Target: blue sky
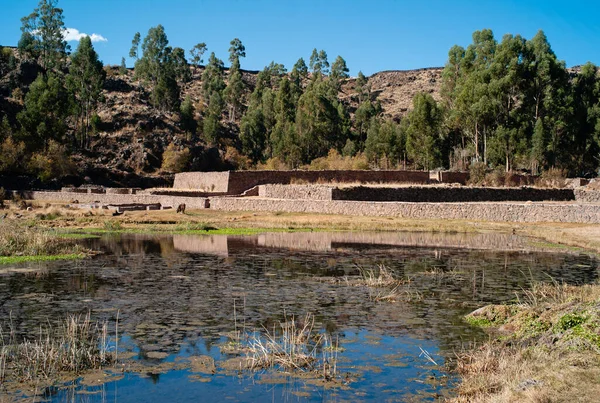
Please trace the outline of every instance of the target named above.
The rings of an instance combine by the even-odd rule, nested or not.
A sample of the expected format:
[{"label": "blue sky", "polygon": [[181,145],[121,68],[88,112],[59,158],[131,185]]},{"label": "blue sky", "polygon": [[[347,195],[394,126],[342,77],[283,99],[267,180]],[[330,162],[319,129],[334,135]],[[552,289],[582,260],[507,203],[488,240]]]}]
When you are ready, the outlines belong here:
[{"label": "blue sky", "polygon": [[[313,48],[326,50],[331,63],[338,54],[344,57],[353,76],[361,70],[367,75],[384,70],[400,70],[444,65],[449,48],[455,44],[468,46],[473,31],[490,27],[499,41],[505,33],[520,34],[530,39],[539,29],[544,29],[556,54],[570,66],[591,62],[600,64],[600,24],[596,21],[600,13],[600,1],[466,0],[386,0],[306,1],[274,0],[59,0],[59,7],[64,8],[65,26],[90,35],[95,33],[107,40],[93,43],[104,64],[119,64],[122,56],[127,56],[134,33],[138,31],[144,36],[148,29],[159,24],[164,26],[171,46],[179,46],[188,51],[197,42],[206,42],[209,49],[226,62],[230,40],[236,37],[241,39],[246,48],[247,57],[241,61],[242,68],[259,70],[274,60],[290,69],[299,57],[308,59]],[[39,0],[0,0],[0,45],[16,45],[20,36],[20,18],[32,12]]]}]

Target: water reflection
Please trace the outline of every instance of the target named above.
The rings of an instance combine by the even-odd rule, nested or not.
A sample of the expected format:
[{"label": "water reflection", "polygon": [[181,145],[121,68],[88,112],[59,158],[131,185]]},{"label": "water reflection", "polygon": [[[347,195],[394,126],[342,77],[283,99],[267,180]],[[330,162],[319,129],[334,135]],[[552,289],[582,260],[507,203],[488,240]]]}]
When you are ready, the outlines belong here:
[{"label": "water reflection", "polygon": [[[141,361],[153,362],[147,357],[150,352],[164,352],[174,361],[174,356],[208,354],[216,359],[221,359],[219,345],[228,340],[224,335],[243,325],[246,329],[272,328],[272,325],[284,320],[284,315],[300,317],[309,312],[315,315],[318,327],[349,342],[347,357],[355,354],[355,364],[382,368],[387,364],[367,341],[375,335],[390,350],[405,351],[406,359],[422,363],[408,346],[426,345],[442,359],[452,356],[456,348],[484,336],[461,320],[463,315],[484,304],[512,301],[534,282],[552,280],[580,285],[598,280],[598,261],[591,256],[533,251],[528,240],[514,235],[413,233],[279,233],[253,236],[149,236],[138,235],[103,236],[89,244],[105,253],[87,261],[21,265],[0,272],[0,314],[6,319],[12,315],[14,329],[22,336],[35,333],[41,322],[62,319],[66,313],[91,312],[94,317],[114,321],[120,311],[120,327],[124,335],[122,345],[134,351]],[[368,287],[351,286],[347,280],[360,276],[359,268],[371,268],[383,264],[399,278],[409,279],[409,291],[420,297],[394,303],[375,302]],[[419,384],[403,377],[417,378],[425,376],[423,371],[409,375],[405,368],[388,369],[365,376],[376,384],[387,374],[400,383],[405,382],[409,389],[391,395],[393,398],[416,392]],[[180,386],[190,382],[187,373],[172,371],[148,378],[160,385]],[[201,390],[232,388],[230,382],[212,382]],[[135,377],[126,387],[133,390],[142,386]],[[447,390],[447,386],[430,386],[431,393]],[[251,385],[238,385],[240,390],[252,389]],[[362,364],[357,364],[361,355],[367,357]],[[277,393],[282,393],[284,386],[277,386]]]}]

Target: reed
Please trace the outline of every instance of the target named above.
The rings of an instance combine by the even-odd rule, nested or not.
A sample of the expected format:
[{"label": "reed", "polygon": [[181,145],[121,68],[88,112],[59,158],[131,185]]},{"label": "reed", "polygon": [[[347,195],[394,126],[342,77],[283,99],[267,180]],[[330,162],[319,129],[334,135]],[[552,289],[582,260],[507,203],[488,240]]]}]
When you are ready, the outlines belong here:
[{"label": "reed", "polygon": [[271,330],[266,329],[262,332],[255,332],[249,338],[248,356],[252,369],[275,369],[287,371],[302,371],[307,372],[311,371],[328,380],[334,380],[337,375],[337,356],[339,351],[338,340],[334,341],[330,335],[316,331],[314,315],[307,313],[302,320],[297,320],[293,317],[289,318],[285,317],[285,322],[281,322]]},{"label": "reed", "polygon": [[23,382],[39,379],[51,379],[62,373],[80,373],[87,370],[100,369],[113,363],[116,355],[110,350],[111,340],[108,333],[108,322],[93,322],[90,318],[90,312],[85,315],[71,315],[54,327],[50,324],[40,326],[38,335],[34,338],[17,342],[12,321],[6,327],[0,327],[0,381],[8,378]]}]

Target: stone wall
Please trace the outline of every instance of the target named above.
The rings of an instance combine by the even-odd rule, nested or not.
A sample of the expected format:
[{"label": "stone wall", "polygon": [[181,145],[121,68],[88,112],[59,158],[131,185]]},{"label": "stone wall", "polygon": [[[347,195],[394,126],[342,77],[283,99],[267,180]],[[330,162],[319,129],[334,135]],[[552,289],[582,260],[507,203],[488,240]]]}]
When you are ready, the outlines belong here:
[{"label": "stone wall", "polygon": [[260,185],[258,196],[262,197],[280,199],[297,199],[320,200],[332,200],[332,193],[333,187],[320,185]]},{"label": "stone wall", "polygon": [[333,170],[323,171],[240,171],[218,172],[192,172],[175,174],[174,189],[196,189],[211,192],[221,192],[231,195],[240,194],[246,190],[258,185],[269,184],[286,184],[302,182],[313,184],[324,183],[406,183],[425,184],[429,182],[429,172],[419,171],[369,171],[349,170],[345,171]]},{"label": "stone wall", "polygon": [[576,199],[572,189],[548,189],[526,188],[494,188],[448,187],[400,187],[396,188],[376,187],[366,187],[360,186],[351,188],[336,188],[332,190],[332,200],[377,201],[427,202],[472,202],[495,201],[571,201]]},{"label": "stone wall", "polygon": [[[417,219],[458,219],[505,222],[551,222],[600,223],[600,204],[519,202],[451,203],[368,202],[360,201],[293,200],[231,197],[216,197],[210,199],[210,208],[217,210],[236,211],[272,211],[371,216],[390,216]],[[202,209],[206,207],[207,198],[151,195],[85,194],[54,192],[31,191],[22,193],[25,198],[39,200],[70,202],[76,199],[81,203],[90,203],[97,202],[106,204],[153,203],[174,207],[185,202],[187,209]]]},{"label": "stone wall", "polygon": [[228,193],[230,171],[225,172],[188,172],[175,174],[173,189],[195,189],[207,192],[222,193]]},{"label": "stone wall", "polygon": [[187,197],[160,195],[117,194],[94,194],[36,191],[26,191],[20,192],[25,199],[42,200],[70,203],[76,200],[80,203],[92,203],[96,202],[106,204],[132,204],[136,203],[145,204],[160,203],[163,207],[167,206],[175,208],[180,204],[185,203],[187,209],[201,209],[205,207],[205,198],[193,197]]},{"label": "stone wall", "polygon": [[600,190],[587,189],[577,188],[573,190],[577,201],[589,203],[600,203]]},{"label": "stone wall", "polygon": [[467,184],[470,177],[469,172],[465,172],[443,171],[439,171],[439,181],[442,183],[458,183],[463,185]]},{"label": "stone wall", "polygon": [[592,204],[554,203],[508,203],[403,203],[347,201],[297,200],[242,198],[232,198],[224,197],[211,199],[211,208],[216,210],[237,211],[273,211],[367,216],[390,216],[417,219],[445,219],[489,221],[500,222],[561,222],[584,223],[600,223],[600,206]]}]

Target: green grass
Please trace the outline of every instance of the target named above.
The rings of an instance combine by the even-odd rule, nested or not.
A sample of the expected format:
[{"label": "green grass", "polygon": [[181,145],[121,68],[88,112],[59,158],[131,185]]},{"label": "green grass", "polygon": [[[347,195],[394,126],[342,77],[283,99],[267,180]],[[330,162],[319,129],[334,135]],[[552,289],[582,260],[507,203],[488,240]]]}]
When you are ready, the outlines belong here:
[{"label": "green grass", "polygon": [[232,227],[222,228],[217,228],[204,224],[193,224],[191,225],[178,225],[171,228],[156,228],[155,226],[144,228],[132,228],[122,227],[119,229],[93,228],[86,228],[78,229],[78,231],[93,234],[122,233],[153,234],[201,235],[253,235],[271,232],[283,232],[287,233],[296,232],[317,232],[322,230],[307,228],[297,228],[293,227],[283,228],[236,228]]},{"label": "green grass", "polygon": [[58,233],[55,235],[59,238],[64,239],[72,239],[76,240],[81,239],[92,239],[101,238],[97,235],[92,234],[76,233]]},{"label": "green grass", "polygon": [[534,242],[533,240],[528,242],[531,247],[541,248],[546,249],[555,249],[559,251],[582,252],[590,252],[584,248],[573,246],[562,244],[543,241],[535,240]]},{"label": "green grass", "polygon": [[471,325],[477,327],[485,328],[494,326],[495,324],[494,322],[486,318],[472,317],[468,316],[464,318],[465,321]]},{"label": "green grass", "polygon": [[61,260],[70,260],[83,259],[86,255],[81,253],[77,253],[75,254],[44,255],[28,256],[0,256],[0,264],[12,264],[28,262],[50,261]]}]

